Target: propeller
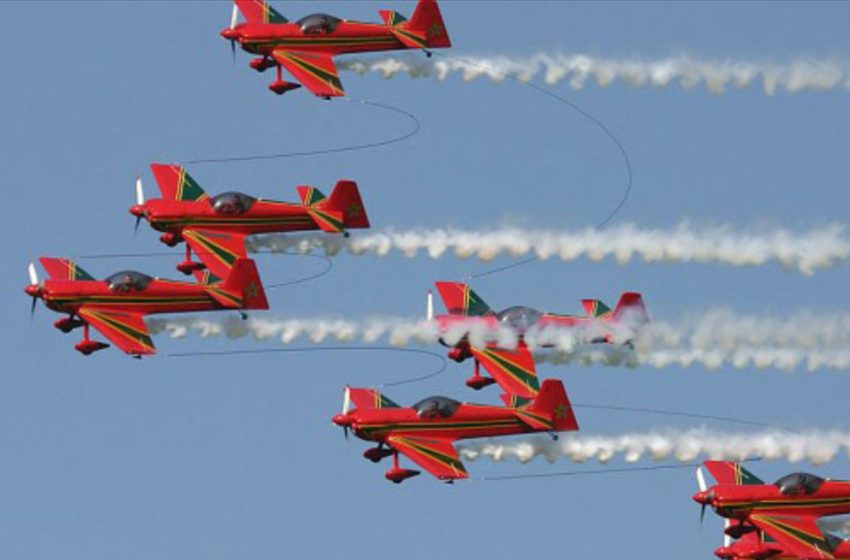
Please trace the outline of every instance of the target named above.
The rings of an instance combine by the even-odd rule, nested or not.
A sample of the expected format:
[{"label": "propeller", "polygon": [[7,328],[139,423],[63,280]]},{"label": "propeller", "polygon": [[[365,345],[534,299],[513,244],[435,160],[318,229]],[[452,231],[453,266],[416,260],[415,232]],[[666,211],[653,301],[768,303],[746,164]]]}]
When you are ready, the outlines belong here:
[{"label": "propeller", "polygon": [[427,296],[426,315],[426,319],[429,321],[433,321],[434,319],[433,293],[429,289]]},{"label": "propeller", "polygon": [[[708,488],[704,473],[701,466],[696,468],[696,476],[698,487],[700,492],[706,492]],[[702,501],[701,505],[700,520],[700,524],[702,525],[705,515],[707,503]]]},{"label": "propeller", "polygon": [[[234,30],[237,24],[238,14],[238,9],[236,3],[234,2],[232,9],[230,24],[229,30]],[[231,47],[233,64],[235,65],[236,61],[236,40],[231,38],[230,43]]]},{"label": "propeller", "polygon": [[[31,306],[31,320],[34,316],[38,295],[38,289],[40,286],[38,275],[34,263],[30,262],[27,267],[30,283],[27,291],[31,294],[32,299]],[[29,290],[34,287],[37,287],[31,290]]]},{"label": "propeller", "polygon": [[696,476],[699,489],[701,492],[705,492],[708,488],[704,473],[701,466],[696,468]]},{"label": "propeller", "polygon": [[724,525],[724,529],[723,546],[727,548],[732,544],[732,537],[725,532],[731,525],[731,520],[726,517]]},{"label": "propeller", "polygon": [[[144,207],[145,202],[142,181],[140,177],[137,177],[135,185],[136,202],[137,206]],[[141,220],[144,215],[143,211],[137,214],[136,219],[134,230],[134,233],[137,233]]]},{"label": "propeller", "polygon": [[[351,403],[350,388],[346,385],[344,393],[342,412],[343,417],[348,414],[351,407]],[[349,437],[349,424],[347,423],[343,426],[344,432],[344,436],[347,442]]]}]

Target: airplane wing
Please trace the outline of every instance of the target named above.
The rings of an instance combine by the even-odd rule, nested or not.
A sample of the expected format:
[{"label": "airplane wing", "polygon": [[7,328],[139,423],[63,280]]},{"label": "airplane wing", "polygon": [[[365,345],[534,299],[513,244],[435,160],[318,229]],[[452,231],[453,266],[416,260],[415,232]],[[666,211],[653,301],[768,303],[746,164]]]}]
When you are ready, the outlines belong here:
[{"label": "airplane wing", "polygon": [[509,350],[489,347],[485,348],[479,348],[471,347],[472,354],[507,394],[525,399],[533,399],[539,391],[539,384],[532,355],[525,343],[520,343],[515,350]]},{"label": "airplane wing", "polygon": [[298,80],[314,94],[321,97],[331,97],[344,96],[345,93],[338,75],[338,71],[330,54],[308,53],[293,51],[279,48],[272,51],[272,57],[283,66]]},{"label": "airplane wing", "polygon": [[751,522],[796,557],[802,559],[834,559],[832,552],[835,549],[835,543],[823,534],[817,526],[815,517],[754,514],[748,518]]},{"label": "airplane wing", "polygon": [[463,479],[468,478],[468,473],[459,458],[459,454],[452,444],[452,440],[413,436],[391,435],[386,439],[389,445],[406,456],[418,465],[439,479],[446,480]]},{"label": "airplane wing", "polygon": [[236,260],[247,256],[245,241],[246,235],[207,229],[185,228],[182,233],[184,239],[207,267],[209,271],[219,279],[227,278]]},{"label": "airplane wing", "polygon": [[155,354],[156,350],[150,336],[142,314],[101,308],[94,308],[83,306],[78,314],[89,324],[100,332],[114,344],[127,354],[138,355],[146,355]]},{"label": "airplane wing", "polygon": [[765,483],[738,463],[725,461],[706,461],[703,463],[718,483],[724,484],[745,485],[761,485]]}]

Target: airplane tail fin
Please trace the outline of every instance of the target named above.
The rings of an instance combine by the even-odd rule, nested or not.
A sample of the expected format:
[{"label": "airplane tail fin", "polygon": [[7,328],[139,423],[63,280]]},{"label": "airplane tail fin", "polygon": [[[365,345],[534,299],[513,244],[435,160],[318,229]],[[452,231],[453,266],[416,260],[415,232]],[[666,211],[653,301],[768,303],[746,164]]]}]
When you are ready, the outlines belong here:
[{"label": "airplane tail fin", "polygon": [[722,461],[706,461],[703,463],[718,483],[723,484],[746,485],[764,485],[763,481],[747,470],[739,463]]},{"label": "airplane tail fin", "polygon": [[[540,429],[548,429],[554,431],[575,431],[579,429],[578,423],[575,414],[564,387],[562,381],[555,379],[545,379],[541,385],[538,393],[532,401],[523,407],[516,410],[522,419],[531,425]],[[535,426],[535,421],[540,424]]]},{"label": "airplane tail fin", "polygon": [[493,313],[490,308],[467,284],[454,282],[436,282],[435,285],[444,303],[449,315],[474,316],[483,316]]},{"label": "airplane tail fin", "polygon": [[331,233],[340,233],[348,229],[364,229],[370,226],[356,182],[347,180],[337,181],[329,199],[319,190],[309,186],[299,186],[297,189],[303,205],[321,230]]},{"label": "airplane tail fin", "polygon": [[624,321],[631,324],[635,327],[639,327],[650,322],[641,294],[633,292],[624,292],[621,296],[612,313],[612,318],[618,321]]},{"label": "airplane tail fin", "polygon": [[235,0],[236,5],[247,23],[266,23],[279,24],[288,23],[288,20],[278,12],[265,0]]},{"label": "airplane tail fin", "polygon": [[423,34],[426,42],[425,46],[429,48],[446,48],[451,47],[451,42],[448,34],[438,5],[436,0],[419,0],[414,12],[406,27],[410,31],[419,34]]},{"label": "airplane tail fin", "polygon": [[257,270],[255,262],[251,259],[245,258],[239,258],[235,262],[227,278],[222,282],[207,285],[207,290],[209,294],[225,307],[235,309],[248,309],[265,310],[269,308],[264,289]]}]

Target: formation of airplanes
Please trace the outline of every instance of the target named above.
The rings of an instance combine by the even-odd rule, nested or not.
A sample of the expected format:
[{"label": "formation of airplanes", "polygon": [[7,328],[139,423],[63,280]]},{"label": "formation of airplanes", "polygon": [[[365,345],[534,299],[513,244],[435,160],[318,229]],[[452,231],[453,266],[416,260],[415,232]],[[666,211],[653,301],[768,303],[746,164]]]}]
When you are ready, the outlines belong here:
[{"label": "formation of airplanes", "polygon": [[[30,283],[23,291],[32,298],[33,314],[39,300],[61,316],[53,325],[65,334],[82,328],[82,338],[74,348],[86,356],[113,345],[134,358],[157,352],[144,319],[151,314],[227,311],[267,310],[269,306],[256,264],[247,254],[246,241],[250,235],[318,230],[330,235],[349,235],[349,231],[371,226],[356,182],[340,179],[328,197],[312,186],[297,186],[298,203],[272,200],[232,191],[210,196],[181,165],[156,163],[150,168],[162,197],[147,199],[140,178],[136,184],[136,203],[128,210],[136,219],[136,230],[143,219],[160,235],[160,241],[170,247],[185,243],[185,258],[175,268],[195,281],[169,280],[126,269],[97,280],[70,259],[46,257],[38,259],[48,277],[41,279],[33,262],[28,267]],[[442,281],[435,284],[447,313],[434,315],[433,299],[429,291],[427,319],[434,322],[451,359],[459,363],[473,359],[473,374],[465,384],[476,391],[495,383],[500,387],[503,406],[469,403],[442,396],[426,397],[408,408],[396,404],[377,389],[345,387],[342,411],[331,419],[335,425],[374,445],[362,454],[375,464],[391,456],[392,464],[384,476],[396,484],[421,473],[400,465],[401,454],[440,481],[451,482],[470,477],[454,443],[464,439],[539,433],[556,434],[580,429],[574,410],[561,380],[539,380],[530,344],[547,347],[546,332],[555,329],[572,329],[583,344],[605,344],[632,348],[650,320],[640,293],[624,292],[613,309],[596,299],[582,299],[583,316],[544,312],[522,305],[495,311],[466,283]],[[235,56],[236,46],[255,56],[249,65],[259,73],[275,67],[277,76],[268,88],[278,95],[303,86],[319,97],[328,98],[345,95],[333,57],[344,54],[409,49],[423,50],[429,57],[432,49],[452,46],[436,0],[420,0],[409,20],[395,11],[380,11],[382,23],[363,23],[315,13],[291,23],[264,0],[235,0],[230,25],[219,34],[230,42]],[[702,468],[697,470],[698,491],[693,497],[704,513],[708,507],[725,519],[724,544],[714,552],[722,560],[813,559],[850,559],[850,543],[820,529],[819,521],[829,516],[850,514],[850,481],[836,481],[805,473],[792,473],[768,485],[736,462],[707,461],[703,464],[717,482],[709,487]],[[513,336],[511,344],[471,335],[474,331],[491,332],[506,328]],[[91,328],[101,333],[110,343],[92,339]],[[284,67],[299,83],[282,80]]]}]

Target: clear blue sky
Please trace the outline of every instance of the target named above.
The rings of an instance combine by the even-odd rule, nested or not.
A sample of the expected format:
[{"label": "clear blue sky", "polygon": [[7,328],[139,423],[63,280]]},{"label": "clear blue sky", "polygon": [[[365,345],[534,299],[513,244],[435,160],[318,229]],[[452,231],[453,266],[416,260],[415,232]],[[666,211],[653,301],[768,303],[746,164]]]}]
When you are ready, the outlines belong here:
[{"label": "clear blue sky", "polygon": [[[86,359],[71,349],[77,335],[63,336],[49,324],[58,317],[40,308],[30,326],[25,263],[42,255],[163,250],[145,226],[133,237],[132,182],[139,173],[153,189],[147,164],[219,155],[310,149],[385,138],[409,127],[397,116],[340,102],[320,102],[302,90],[279,98],[266,91],[267,76],[250,71],[243,53],[232,67],[228,44],[217,35],[229,20],[229,3],[0,3],[2,21],[0,179],[5,199],[0,209],[7,247],[3,267],[6,318],[0,328],[6,362],[0,375],[0,557],[21,559],[348,558],[565,557],[707,558],[720,541],[720,521],[710,516],[700,533],[691,471],[443,486],[423,475],[398,487],[383,481],[383,469],[362,459],[363,442],[346,443],[329,418],[339,409],[342,384],[371,385],[429,372],[434,360],[394,354],[339,353],[189,360],[166,357],[169,352],[252,347],[248,342],[155,339],[162,355],[139,363],[111,350]],[[291,200],[299,183],[326,189],[341,177],[358,180],[374,226],[494,226],[508,221],[570,229],[596,223],[619,198],[624,170],[613,146],[581,117],[517,85],[341,76],[351,96],[401,107],[418,115],[423,131],[411,141],[388,148],[312,158],[190,168],[197,180],[213,192],[233,189]],[[635,170],[634,194],[619,219],[649,226],[668,226],[683,220],[740,226],[765,223],[801,229],[848,219],[848,91],[765,95],[758,88],[716,96],[704,90],[597,88],[573,92],[563,84],[555,88],[615,130],[629,151]],[[528,55],[539,51],[582,52],[607,57],[688,54],[708,58],[786,61],[802,55],[850,59],[850,5],[835,3],[667,3],[443,2],[443,13],[458,54]],[[537,264],[479,281],[477,290],[496,307],[521,303],[574,312],[581,296],[612,300],[623,289],[641,290],[653,315],[668,318],[718,305],[753,313],[845,309],[849,272],[843,266],[806,278],[771,266],[743,269],[690,265],[596,264],[582,262]],[[541,372],[563,378],[575,402],[667,408],[740,416],[784,426],[846,426],[846,375],[688,369],[544,368]],[[272,316],[419,314],[424,308],[423,293],[434,279],[460,278],[481,268],[474,262],[339,257],[332,276],[271,294]],[[318,10],[373,21],[382,7],[410,13],[412,2],[276,2],[291,19]],[[496,392],[472,393],[461,383],[470,367],[452,365],[443,377],[389,392],[400,403],[434,393],[491,402]],[[582,411],[578,420],[587,433],[615,433],[683,423],[665,418]],[[266,282],[295,278],[316,269],[316,260],[264,257],[259,263]],[[81,262],[96,277],[128,266],[175,278],[174,259]],[[554,472],[580,466],[470,463],[473,476]],[[777,462],[753,467],[770,480],[793,468]],[[850,476],[844,458],[818,471],[834,477]]]}]

